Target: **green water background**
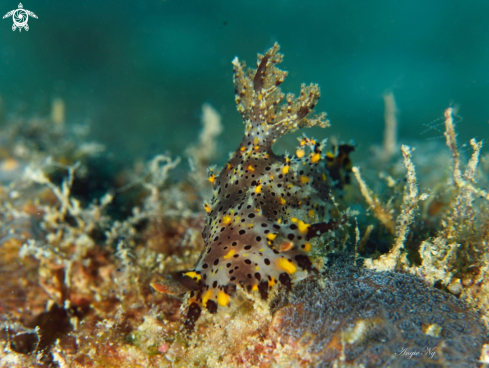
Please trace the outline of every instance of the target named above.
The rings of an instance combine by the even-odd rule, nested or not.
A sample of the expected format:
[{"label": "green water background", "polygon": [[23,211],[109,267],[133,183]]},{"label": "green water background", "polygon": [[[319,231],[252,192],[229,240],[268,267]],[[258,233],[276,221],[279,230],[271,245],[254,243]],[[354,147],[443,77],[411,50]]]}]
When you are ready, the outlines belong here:
[{"label": "green water background", "polygon": [[[30,31],[12,32],[12,18],[0,21],[0,94],[9,112],[21,113],[31,116],[47,114],[53,97],[61,97],[66,101],[68,124],[91,121],[93,137],[107,145],[116,158],[131,162],[136,158],[148,159],[157,153],[170,152],[177,156],[191,142],[196,140],[200,129],[201,104],[210,102],[222,115],[225,129],[219,143],[223,158],[238,145],[242,135],[242,125],[234,103],[231,60],[236,56],[252,65],[256,60],[256,53],[266,51],[275,41],[279,42],[285,55],[283,67],[291,73],[283,86],[285,91],[298,93],[301,82],[318,82],[322,89],[322,98],[316,110],[327,111],[333,127],[323,131],[316,129],[310,133],[320,139],[335,135],[341,140],[355,139],[362,153],[371,144],[381,144],[383,128],[383,92],[390,89],[394,91],[400,112],[399,138],[403,142],[443,139],[441,133],[421,134],[429,123],[441,117],[444,109],[451,103],[457,104],[463,120],[458,123],[459,140],[462,145],[473,137],[488,139],[489,132],[489,1],[420,0],[400,1],[375,0],[363,1],[210,1],[188,0],[145,1],[50,1],[30,0],[23,3],[25,9],[33,11],[40,19],[29,18]],[[0,14],[17,8],[17,1],[0,1]]]}]

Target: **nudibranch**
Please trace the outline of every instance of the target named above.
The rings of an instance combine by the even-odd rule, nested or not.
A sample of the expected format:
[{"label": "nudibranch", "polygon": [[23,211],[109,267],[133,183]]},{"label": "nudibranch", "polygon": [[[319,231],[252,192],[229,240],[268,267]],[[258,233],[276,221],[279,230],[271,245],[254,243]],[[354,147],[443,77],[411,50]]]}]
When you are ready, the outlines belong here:
[{"label": "nudibranch", "polygon": [[341,145],[332,152],[325,152],[325,143],[303,136],[295,155],[277,156],[271,148],[279,137],[304,127],[330,126],[325,113],[310,117],[320,96],[319,87],[315,84],[301,86],[300,96],[296,98],[293,94],[284,95],[279,87],[288,73],[277,68],[283,57],[279,52],[279,47],[276,43],[265,55],[258,55],[258,68],[245,70],[246,65],[235,57],[233,61],[234,73],[235,100],[245,126],[245,134],[239,146],[219,174],[209,171],[209,180],[213,186],[213,199],[204,205],[207,216],[203,235],[205,247],[194,269],[185,273],[182,281],[191,289],[186,324],[188,328],[192,329],[204,306],[211,313],[217,312],[218,308],[228,306],[238,287],[250,292],[257,292],[265,300],[274,284],[280,283],[291,289],[291,276],[299,269],[314,270],[308,255],[320,235],[337,228],[346,222],[346,216],[333,218],[330,213],[333,207],[330,198],[332,188],[341,186],[348,181],[349,160],[348,154],[353,148],[348,145]]}]

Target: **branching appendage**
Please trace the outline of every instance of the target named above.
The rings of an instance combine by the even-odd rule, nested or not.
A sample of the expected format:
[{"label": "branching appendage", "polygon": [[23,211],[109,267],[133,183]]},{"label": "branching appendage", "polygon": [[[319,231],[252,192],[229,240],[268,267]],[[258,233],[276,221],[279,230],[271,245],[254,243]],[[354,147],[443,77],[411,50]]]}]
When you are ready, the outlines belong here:
[{"label": "branching appendage", "polygon": [[353,167],[352,171],[360,187],[360,190],[364,198],[377,219],[387,228],[390,233],[394,234],[395,228],[395,223],[392,214],[392,212],[387,209],[372,192],[368,187],[366,183],[361,176],[359,167]]},{"label": "branching appendage", "polygon": [[[279,45],[277,43],[264,55],[258,55],[258,68],[245,71],[246,65],[237,58],[233,59],[234,73],[235,99],[238,109],[246,126],[246,138],[262,132],[267,136],[258,150],[270,150],[272,145],[281,136],[289,132],[293,132],[303,127],[311,127],[317,125],[324,127],[330,126],[325,113],[310,118],[306,116],[312,112],[320,97],[320,89],[315,83],[308,86],[303,84],[298,99],[292,94],[284,95],[279,87],[286,77],[288,73],[279,69],[275,65],[282,62],[283,55],[279,53]],[[285,98],[285,104],[281,103]]]},{"label": "branching appendage", "polygon": [[401,251],[404,247],[405,240],[409,231],[409,225],[413,222],[419,199],[423,200],[426,199],[426,195],[418,196],[418,190],[415,169],[411,159],[411,150],[410,146],[402,145],[401,150],[404,162],[407,172],[406,177],[407,183],[404,191],[403,202],[400,215],[397,217],[396,232],[396,237],[394,246],[388,254],[382,255],[379,259],[372,261],[370,258],[366,264],[367,268],[374,268],[378,270],[393,270],[398,268],[407,261],[401,259]]}]

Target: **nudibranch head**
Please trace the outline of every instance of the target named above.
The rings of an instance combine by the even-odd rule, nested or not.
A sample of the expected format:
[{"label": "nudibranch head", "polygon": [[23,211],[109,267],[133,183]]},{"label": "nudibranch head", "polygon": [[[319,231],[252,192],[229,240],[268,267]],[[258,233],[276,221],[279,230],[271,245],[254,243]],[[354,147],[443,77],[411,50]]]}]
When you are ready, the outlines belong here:
[{"label": "nudibranch head", "polygon": [[336,153],[326,153],[324,143],[303,136],[295,156],[277,156],[272,150],[272,146],[280,136],[304,127],[329,126],[324,114],[309,118],[320,96],[319,86],[312,84],[308,86],[302,85],[299,98],[291,94],[284,95],[279,87],[288,73],[275,67],[283,60],[277,43],[264,55],[259,55],[257,69],[247,69],[236,57],[233,61],[234,73],[235,99],[245,125],[245,135],[239,147],[219,174],[209,171],[209,180],[213,186],[213,199],[204,206],[207,216],[203,235],[205,247],[194,269],[184,274],[196,285],[191,293],[186,323],[191,328],[200,314],[201,305],[214,314],[220,306],[228,306],[237,288],[259,293],[264,300],[273,286],[279,282],[290,289],[292,276],[299,269],[313,269],[308,255],[320,235],[337,228],[346,222],[346,217],[329,219],[331,206],[329,199],[331,189],[342,185],[348,180],[350,145],[339,146]]}]

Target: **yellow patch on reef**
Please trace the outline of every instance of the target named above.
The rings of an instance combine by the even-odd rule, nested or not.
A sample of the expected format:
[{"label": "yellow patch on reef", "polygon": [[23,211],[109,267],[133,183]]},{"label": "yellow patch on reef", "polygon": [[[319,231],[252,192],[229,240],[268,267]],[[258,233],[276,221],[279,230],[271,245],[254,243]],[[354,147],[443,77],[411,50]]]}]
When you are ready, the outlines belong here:
[{"label": "yellow patch on reef", "polygon": [[307,253],[308,252],[311,250],[311,244],[308,242],[304,244],[304,249]]},{"label": "yellow patch on reef", "polygon": [[304,223],[302,220],[298,222],[298,228],[301,233],[307,233],[308,229],[310,226],[311,225]]},{"label": "yellow patch on reef", "polygon": [[215,176],[213,173],[208,179],[210,183],[214,184],[215,180]]},{"label": "yellow patch on reef", "polygon": [[189,271],[191,272],[187,272],[183,274],[192,278],[196,278],[198,282],[199,280],[200,282],[201,277],[200,275],[193,271]]},{"label": "yellow patch on reef", "polygon": [[321,157],[320,154],[321,153],[316,153],[316,154],[312,156],[311,161],[313,163],[315,163],[319,161]]},{"label": "yellow patch on reef", "polygon": [[224,259],[228,259],[234,256],[235,252],[235,251],[236,250],[233,249],[229,250],[227,254],[223,256]]},{"label": "yellow patch on reef", "polygon": [[230,298],[224,291],[219,291],[218,293],[217,300],[218,304],[222,306],[226,306],[229,302]]},{"label": "yellow patch on reef", "polygon": [[202,303],[204,307],[207,307],[207,302],[212,296],[213,292],[212,290],[208,290],[203,296],[202,299]]},{"label": "yellow patch on reef", "polygon": [[309,178],[305,176],[301,176],[300,179],[303,184],[305,184],[309,182],[310,180]]},{"label": "yellow patch on reef", "polygon": [[278,262],[278,267],[283,270],[290,274],[292,274],[296,272],[297,271],[297,267],[290,261],[284,258],[280,258]]}]

